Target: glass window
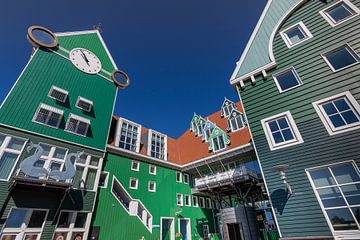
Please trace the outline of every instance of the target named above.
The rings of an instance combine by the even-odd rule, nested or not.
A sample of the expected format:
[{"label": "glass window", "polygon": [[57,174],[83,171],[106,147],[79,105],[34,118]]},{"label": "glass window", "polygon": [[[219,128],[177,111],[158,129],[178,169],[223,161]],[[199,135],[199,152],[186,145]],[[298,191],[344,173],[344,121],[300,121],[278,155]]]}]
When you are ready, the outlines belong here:
[{"label": "glass window", "polygon": [[77,214],[74,227],[77,228],[84,228],[85,226],[86,221],[87,219],[87,215],[89,214],[82,212],[81,212],[77,213]]},{"label": "glass window", "polygon": [[76,104],[76,108],[77,107],[87,112],[90,112],[92,108],[93,104],[94,103],[90,100],[86,99],[82,97],[78,97]]},{"label": "glass window", "polygon": [[297,87],[301,85],[302,85],[302,80],[301,82],[300,78],[294,68],[290,68],[290,69],[284,71],[273,76],[275,82],[280,92],[283,92]]},{"label": "glass window", "polygon": [[185,206],[191,206],[191,199],[190,195],[185,195]]},{"label": "glass window", "polygon": [[347,45],[341,47],[324,54],[323,56],[325,60],[332,70],[335,71],[341,70],[345,68],[353,65],[359,62],[360,60],[357,54]]},{"label": "glass window", "polygon": [[47,212],[45,211],[37,210],[33,210],[28,224],[28,228],[41,228],[45,219]]},{"label": "glass window", "polygon": [[119,147],[128,150],[132,151],[137,152],[139,151],[140,139],[140,126],[133,123],[131,123],[122,119],[119,123],[121,124],[119,141],[118,144]]},{"label": "glass window", "polygon": [[312,169],[307,171],[318,195],[318,199],[322,206],[324,213],[329,217],[329,223],[335,231],[352,230],[360,230],[358,227],[359,221],[358,215],[360,212],[356,212],[360,203],[360,175],[359,171],[353,162],[345,162],[343,163],[335,164],[323,167]]},{"label": "glass window", "polygon": [[[91,191],[96,189],[94,188],[99,186],[94,184],[99,184],[101,183],[96,183],[96,177],[99,170],[100,172],[101,163],[102,159],[91,155],[86,154],[82,154],[79,160],[75,163],[76,169],[76,173],[73,179],[72,184],[73,182],[73,187],[78,188],[85,188]],[[96,162],[97,164],[94,163]]]},{"label": "glass window", "polygon": [[138,179],[132,178],[130,178],[130,184],[129,188],[132,189],[138,189]]},{"label": "glass window", "polygon": [[41,103],[36,112],[34,116],[33,121],[38,123],[52,127],[58,128],[62,119],[63,115],[63,111],[59,109],[46,105]]},{"label": "glass window", "polygon": [[152,165],[149,165],[149,173],[153,175],[156,175],[156,166]]},{"label": "glass window", "polygon": [[301,22],[285,30],[280,33],[286,44],[289,48],[302,42],[312,37],[312,36],[309,30],[308,30],[303,22]]},{"label": "glass window", "polygon": [[290,126],[286,117],[285,116],[268,122],[268,125],[274,140],[274,141],[276,144],[281,143],[288,141],[293,140],[295,137]]},{"label": "glass window", "polygon": [[200,206],[201,208],[205,208],[205,199],[202,197],[198,198],[200,199]]},{"label": "glass window", "polygon": [[184,175],[184,182],[185,184],[189,184],[189,175],[184,173],[183,177]]},{"label": "glass window", "polygon": [[71,224],[72,216],[71,212],[61,212],[61,214],[60,214],[57,227],[60,228],[68,228],[70,225]]},{"label": "glass window", "polygon": [[57,227],[55,230],[55,234],[53,240],[63,239],[67,239],[67,237],[72,236],[71,239],[78,240],[82,240],[85,232],[87,217],[88,217],[88,213],[82,212],[72,212],[62,211],[59,218]]},{"label": "glass window", "polygon": [[149,181],[148,184],[148,191],[152,192],[156,192],[156,182],[152,181]]},{"label": "glass window", "polygon": [[233,109],[236,109],[236,107],[234,103],[229,101],[230,100],[225,100],[224,104],[222,108],[222,116],[227,117],[229,116]]},{"label": "glass window", "polygon": [[155,132],[151,130],[151,138],[150,143],[151,141],[150,150],[150,156],[156,158],[164,160],[166,160],[167,157],[166,156],[167,153],[166,148],[166,143],[167,139],[166,136]]},{"label": "glass window", "polygon": [[140,171],[139,170],[140,165],[138,161],[133,160],[132,162],[131,169],[136,171]]},{"label": "glass window", "polygon": [[197,196],[193,196],[193,205],[194,207],[198,207],[198,200]]},{"label": "glass window", "polygon": [[321,12],[321,13],[328,22],[333,26],[337,25],[344,22],[354,16],[358,14],[359,11],[358,8],[348,1],[339,1],[338,3],[334,4],[322,11]]},{"label": "glass window", "polygon": [[182,173],[180,172],[176,172],[176,182],[180,182],[181,184],[182,180]]},{"label": "glass window", "polygon": [[212,139],[213,143],[213,147],[214,151],[218,151],[226,148],[225,140],[224,139],[223,135],[219,135],[217,136]]},{"label": "glass window", "polygon": [[50,90],[48,95],[49,97],[61,102],[65,102],[67,98],[68,94],[68,91],[65,90],[57,87],[56,86],[52,86],[52,88]]},{"label": "glass window", "polygon": [[177,205],[179,206],[183,206],[183,195],[181,194],[177,194]]},{"label": "glass window", "polygon": [[244,126],[245,128],[245,119],[243,113],[237,111],[233,111],[230,117],[229,118],[229,126],[232,132],[243,128]]},{"label": "glass window", "polygon": [[8,217],[5,224],[5,228],[20,228],[24,222],[26,217],[27,211],[26,209],[22,209],[12,208]]},{"label": "glass window", "polygon": [[100,176],[99,183],[99,187],[102,187],[106,188],[107,186],[109,174],[108,172],[102,172]]},{"label": "glass window", "polygon": [[83,118],[73,114],[70,114],[68,120],[66,124],[65,130],[69,132],[85,136],[87,135],[88,128],[90,127],[90,120]]}]

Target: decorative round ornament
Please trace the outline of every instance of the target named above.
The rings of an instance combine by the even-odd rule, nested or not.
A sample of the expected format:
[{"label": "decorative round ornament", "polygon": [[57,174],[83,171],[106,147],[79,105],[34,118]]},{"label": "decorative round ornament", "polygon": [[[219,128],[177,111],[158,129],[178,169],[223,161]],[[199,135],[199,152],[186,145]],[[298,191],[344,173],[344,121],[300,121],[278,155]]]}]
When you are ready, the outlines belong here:
[{"label": "decorative round ornament", "polygon": [[225,102],[225,105],[228,105],[228,102]]},{"label": "decorative round ornament", "polygon": [[233,114],[234,118],[236,115],[235,111]]},{"label": "decorative round ornament", "polygon": [[27,36],[31,44],[36,47],[40,47],[53,48],[57,46],[58,44],[58,40],[55,34],[48,29],[40,26],[32,26],[28,28],[28,32]]},{"label": "decorative round ornament", "polygon": [[123,89],[129,86],[130,82],[130,80],[127,74],[124,72],[120,70],[116,70],[112,72],[112,79],[116,86],[122,89]]},{"label": "decorative round ornament", "polygon": [[75,48],[70,51],[69,56],[70,60],[74,65],[77,68],[81,71],[82,71],[89,74],[97,74],[103,68],[99,59],[95,54],[90,51],[86,49],[80,48]]}]

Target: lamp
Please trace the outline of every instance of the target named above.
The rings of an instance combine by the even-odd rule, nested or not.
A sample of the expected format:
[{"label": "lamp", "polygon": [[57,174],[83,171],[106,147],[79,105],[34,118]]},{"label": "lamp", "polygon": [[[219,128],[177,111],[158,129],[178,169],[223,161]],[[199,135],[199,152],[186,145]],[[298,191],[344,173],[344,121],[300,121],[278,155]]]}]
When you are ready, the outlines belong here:
[{"label": "lamp", "polygon": [[276,166],[271,169],[274,172],[278,172],[280,176],[280,178],[283,182],[287,189],[287,191],[290,195],[292,194],[292,190],[290,184],[286,181],[286,177],[285,170],[288,166],[287,164],[284,164]]}]

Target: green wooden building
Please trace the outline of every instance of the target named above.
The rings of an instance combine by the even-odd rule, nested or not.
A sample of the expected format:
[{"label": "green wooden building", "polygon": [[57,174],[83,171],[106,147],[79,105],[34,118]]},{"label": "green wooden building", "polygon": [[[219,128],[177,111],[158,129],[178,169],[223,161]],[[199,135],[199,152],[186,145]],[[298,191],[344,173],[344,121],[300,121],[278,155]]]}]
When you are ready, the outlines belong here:
[{"label": "green wooden building", "polygon": [[269,0],[250,40],[237,65],[230,82],[240,94],[245,110],[257,155],[264,175],[264,179],[276,218],[276,222],[282,239],[360,239],[360,174],[359,170],[360,160],[360,54],[360,0],[329,0],[325,1],[315,0]]},{"label": "green wooden building", "polygon": [[117,86],[112,79],[112,74],[117,68],[98,30],[54,34],[46,28],[35,26],[28,29],[28,37],[33,47],[29,61],[1,106],[0,117],[0,240],[27,240],[52,239],[56,240],[87,239],[98,190],[98,186],[117,90]]}]

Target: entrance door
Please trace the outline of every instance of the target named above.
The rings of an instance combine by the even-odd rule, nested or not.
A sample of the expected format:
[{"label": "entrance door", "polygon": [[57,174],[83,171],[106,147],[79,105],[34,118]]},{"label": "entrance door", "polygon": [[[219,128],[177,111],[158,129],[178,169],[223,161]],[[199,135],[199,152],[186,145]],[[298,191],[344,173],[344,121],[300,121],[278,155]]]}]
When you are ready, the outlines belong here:
[{"label": "entrance door", "polygon": [[174,223],[174,219],[172,218],[161,218],[161,240],[174,240],[175,234]]},{"label": "entrance door", "polygon": [[244,239],[243,236],[242,228],[240,224],[227,224],[228,232],[229,236],[229,240],[242,240]]},{"label": "entrance door", "polygon": [[188,219],[179,219],[179,232],[180,232],[182,237],[181,240],[190,240],[191,238],[190,224],[190,220]]}]

